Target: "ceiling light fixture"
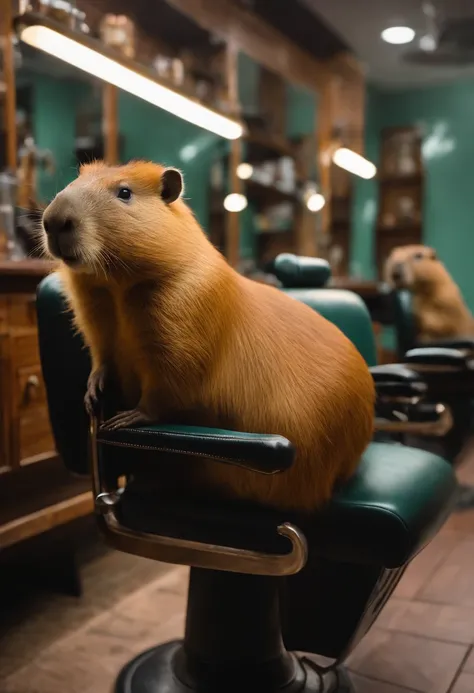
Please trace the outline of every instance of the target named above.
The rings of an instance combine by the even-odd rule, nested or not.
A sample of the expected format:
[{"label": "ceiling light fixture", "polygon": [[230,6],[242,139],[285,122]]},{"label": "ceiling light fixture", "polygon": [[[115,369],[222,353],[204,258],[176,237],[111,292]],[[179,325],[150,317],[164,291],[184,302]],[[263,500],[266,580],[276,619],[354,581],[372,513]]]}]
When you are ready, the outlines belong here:
[{"label": "ceiling light fixture", "polygon": [[237,213],[243,211],[247,206],[248,202],[246,196],[242,194],[236,193],[231,193],[226,196],[223,203],[225,209],[229,212],[233,212]]},{"label": "ceiling light fixture", "polygon": [[333,163],[349,172],[365,179],[371,179],[376,175],[377,171],[376,166],[371,162],[352,150],[344,147],[338,147],[333,153],[332,157]]},{"label": "ceiling light fixture", "polygon": [[384,41],[391,44],[398,45],[410,43],[414,39],[415,35],[415,31],[411,28],[406,26],[394,26],[386,29],[382,31],[381,36]]},{"label": "ceiling light fixture", "polygon": [[162,84],[154,78],[152,72],[149,77],[146,70],[125,59],[109,57],[100,43],[89,37],[69,32],[38,15],[23,15],[17,21],[20,37],[24,42],[125,91],[171,113],[180,118],[226,139],[232,140],[240,138],[243,133],[243,127],[241,123],[205,106],[191,98]]}]

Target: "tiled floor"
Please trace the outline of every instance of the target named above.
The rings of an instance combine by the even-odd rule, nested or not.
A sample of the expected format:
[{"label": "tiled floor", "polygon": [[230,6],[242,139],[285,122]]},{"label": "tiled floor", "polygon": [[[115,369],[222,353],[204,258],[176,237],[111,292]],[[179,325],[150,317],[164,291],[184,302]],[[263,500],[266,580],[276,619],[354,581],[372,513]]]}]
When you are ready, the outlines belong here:
[{"label": "tiled floor", "polygon": [[[349,660],[349,667],[358,693],[474,693],[474,509],[451,517],[436,538],[412,563],[374,627],[360,644]],[[174,568],[163,574],[161,567],[155,574],[143,574],[143,583],[138,589],[112,606],[106,605],[99,613],[32,656],[29,662],[0,680],[0,693],[108,693],[119,668],[135,654],[154,644],[178,637],[183,633],[187,569]],[[465,480],[474,482],[474,456],[471,463],[460,472]],[[54,610],[49,617],[55,618]]]}]

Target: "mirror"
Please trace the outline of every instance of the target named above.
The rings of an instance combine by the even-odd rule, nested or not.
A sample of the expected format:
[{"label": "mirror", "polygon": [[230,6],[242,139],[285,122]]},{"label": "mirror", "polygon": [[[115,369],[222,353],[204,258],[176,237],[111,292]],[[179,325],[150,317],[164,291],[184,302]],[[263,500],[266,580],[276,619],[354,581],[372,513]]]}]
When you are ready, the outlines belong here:
[{"label": "mirror", "polygon": [[37,253],[34,231],[41,210],[55,195],[75,177],[80,162],[103,156],[102,134],[102,85],[81,71],[51,57],[20,42],[17,47],[16,80],[18,169],[17,198],[19,235],[26,252],[30,255]]}]

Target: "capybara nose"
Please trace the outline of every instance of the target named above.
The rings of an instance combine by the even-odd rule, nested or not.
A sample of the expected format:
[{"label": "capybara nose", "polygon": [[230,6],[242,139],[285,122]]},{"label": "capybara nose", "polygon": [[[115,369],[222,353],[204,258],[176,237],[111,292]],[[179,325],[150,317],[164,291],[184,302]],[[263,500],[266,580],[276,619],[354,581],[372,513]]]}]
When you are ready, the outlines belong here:
[{"label": "capybara nose", "polygon": [[403,265],[401,264],[397,264],[393,266],[391,275],[392,279],[394,282],[398,282],[402,280],[403,276]]},{"label": "capybara nose", "polygon": [[76,227],[76,221],[70,216],[50,214],[51,215],[45,215],[43,219],[43,224],[45,231],[48,236],[58,236],[64,234],[68,234],[74,231]]}]

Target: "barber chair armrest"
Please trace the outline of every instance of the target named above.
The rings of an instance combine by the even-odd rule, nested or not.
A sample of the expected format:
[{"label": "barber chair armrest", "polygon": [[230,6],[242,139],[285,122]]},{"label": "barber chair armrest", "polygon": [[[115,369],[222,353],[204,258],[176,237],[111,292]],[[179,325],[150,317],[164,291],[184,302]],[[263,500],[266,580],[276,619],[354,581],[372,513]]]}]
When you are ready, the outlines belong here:
[{"label": "barber chair armrest", "polygon": [[454,423],[450,408],[441,403],[421,402],[417,402],[396,408],[388,405],[377,408],[374,425],[375,431],[393,434],[407,434],[432,437],[443,437],[451,431]]},{"label": "barber chair armrest", "polygon": [[[219,499],[212,496],[201,498],[202,504],[191,520],[186,507],[192,507],[193,499],[188,500],[179,492],[179,498],[170,500],[159,484],[160,473],[154,474],[150,464],[149,453],[157,453],[152,462],[158,470],[161,455],[165,466],[172,457],[193,457],[197,468],[202,458],[224,464],[239,466],[255,473],[272,474],[282,472],[292,466],[295,451],[291,443],[281,436],[244,433],[211,428],[166,425],[114,430],[101,430],[93,419],[91,430],[91,443],[94,489],[99,525],[109,544],[119,550],[161,561],[217,570],[264,575],[289,575],[300,571],[307,561],[307,547],[305,537],[295,525],[275,517],[275,513],[265,508],[260,509],[260,523],[250,531],[245,526],[248,507],[227,500],[223,516],[215,515],[211,522],[209,516]],[[129,478],[125,488],[119,488],[119,477],[124,474]],[[121,449],[120,460],[113,456],[113,447]],[[124,453],[129,460],[122,467]],[[139,488],[138,503],[133,500]]]},{"label": "barber chair armrest", "polygon": [[377,396],[375,427],[376,432],[396,434],[409,434],[441,437],[447,434],[453,426],[453,421],[450,409],[441,403],[419,401],[427,392],[428,386],[421,374],[402,364],[388,364],[370,368],[374,380]]},{"label": "barber chair armrest", "polygon": [[416,348],[424,349],[429,348],[456,349],[461,350],[472,351],[474,352],[474,337],[465,337],[461,338],[456,338],[443,339],[435,340],[431,340],[428,342],[419,342],[416,344]]},{"label": "barber chair armrest", "polygon": [[435,347],[421,347],[409,350],[405,355],[404,361],[409,367],[421,373],[452,372],[465,373],[474,371],[474,355],[470,352],[462,349]]},{"label": "barber chair armrest", "polygon": [[264,474],[273,474],[287,470],[293,463],[295,452],[294,446],[282,436],[245,433],[211,428],[184,426],[148,426],[137,428],[129,428],[110,431],[99,429],[97,435],[97,444],[132,448],[157,452],[208,458],[224,463],[238,466]]},{"label": "barber chair armrest", "polygon": [[405,398],[409,399],[422,396],[426,391],[427,385],[418,373],[402,364],[388,364],[372,367],[370,370],[374,381],[377,397],[390,399],[393,398]]}]

